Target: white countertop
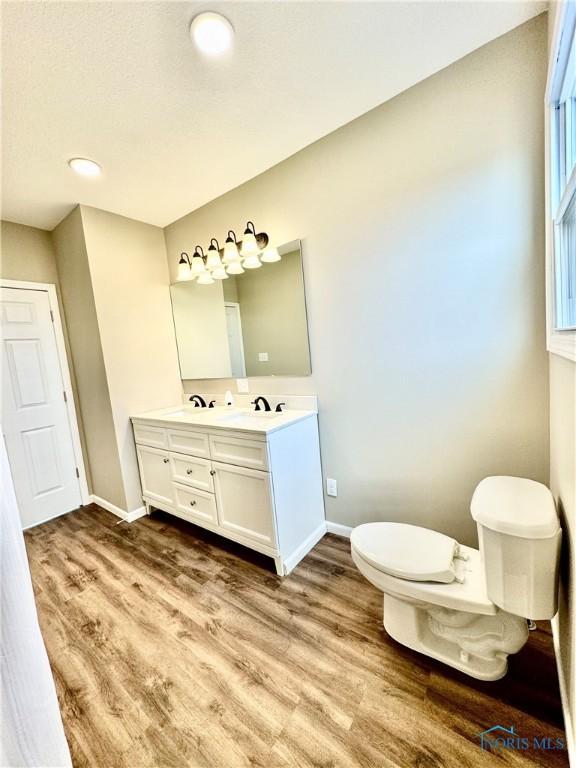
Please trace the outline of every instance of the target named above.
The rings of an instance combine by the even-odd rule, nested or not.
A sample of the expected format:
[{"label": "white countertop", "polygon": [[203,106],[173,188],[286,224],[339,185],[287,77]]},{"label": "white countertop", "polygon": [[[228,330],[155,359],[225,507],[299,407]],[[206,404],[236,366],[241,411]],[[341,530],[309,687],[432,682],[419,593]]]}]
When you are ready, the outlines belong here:
[{"label": "white countertop", "polygon": [[279,413],[275,412],[256,411],[252,408],[242,408],[231,406],[217,406],[213,408],[204,408],[182,405],[143,413],[132,416],[132,421],[138,422],[147,421],[180,426],[184,425],[191,426],[232,430],[262,434],[268,434],[302,420],[316,415],[317,411],[309,410],[285,410]]}]

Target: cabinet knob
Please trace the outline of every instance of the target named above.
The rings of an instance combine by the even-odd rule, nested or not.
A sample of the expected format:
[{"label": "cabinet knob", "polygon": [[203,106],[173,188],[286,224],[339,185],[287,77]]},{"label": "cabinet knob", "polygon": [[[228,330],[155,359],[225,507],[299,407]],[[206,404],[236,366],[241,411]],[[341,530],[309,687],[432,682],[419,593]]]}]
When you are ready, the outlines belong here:
[{"label": "cabinet knob", "polygon": [[197,500],[192,500],[194,501],[190,501],[190,506],[195,506],[197,502],[195,501]]},{"label": "cabinet knob", "polygon": [[169,463],[169,459],[168,458],[164,458],[163,461],[165,463]]},{"label": "cabinet knob", "polygon": [[213,477],[216,473],[216,471],[214,470],[210,470],[210,473]]},{"label": "cabinet knob", "polygon": [[192,469],[188,469],[187,468],[186,473],[189,475],[193,473],[193,470]]}]

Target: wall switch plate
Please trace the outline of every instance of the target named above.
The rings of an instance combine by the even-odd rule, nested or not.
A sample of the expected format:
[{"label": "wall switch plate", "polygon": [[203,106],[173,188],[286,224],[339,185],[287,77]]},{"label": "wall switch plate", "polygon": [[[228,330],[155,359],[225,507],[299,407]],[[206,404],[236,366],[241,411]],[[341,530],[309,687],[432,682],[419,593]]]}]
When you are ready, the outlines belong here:
[{"label": "wall switch plate", "polygon": [[326,481],[327,495],[335,497],[337,496],[337,481],[332,478],[327,478]]},{"label": "wall switch plate", "polygon": [[239,393],[248,393],[249,391],[249,383],[248,379],[243,378],[245,379],[236,379],[237,391]]},{"label": "wall switch plate", "polygon": [[259,353],[258,354],[259,362],[268,362],[269,360],[269,356],[267,352],[261,352]]}]

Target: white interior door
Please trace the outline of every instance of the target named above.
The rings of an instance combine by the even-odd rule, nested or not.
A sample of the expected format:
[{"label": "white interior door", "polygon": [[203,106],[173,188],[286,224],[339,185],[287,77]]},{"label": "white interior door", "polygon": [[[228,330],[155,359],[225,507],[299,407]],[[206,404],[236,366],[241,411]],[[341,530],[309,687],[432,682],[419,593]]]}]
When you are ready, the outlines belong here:
[{"label": "white interior door", "polygon": [[2,287],[0,311],[2,329],[2,424],[23,527],[28,527],[77,508],[82,504],[81,492],[65,398],[65,392],[47,291]]},{"label": "white interior door", "polygon": [[225,305],[225,313],[230,357],[231,371],[232,378],[244,378],[246,375],[243,341],[241,323],[240,308],[238,303],[227,302]]}]

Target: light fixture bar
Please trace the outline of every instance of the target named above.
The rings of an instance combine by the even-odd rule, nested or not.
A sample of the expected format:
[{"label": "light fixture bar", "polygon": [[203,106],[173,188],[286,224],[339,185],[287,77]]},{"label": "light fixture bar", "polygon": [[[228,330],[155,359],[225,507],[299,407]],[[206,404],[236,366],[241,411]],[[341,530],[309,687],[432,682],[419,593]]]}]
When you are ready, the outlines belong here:
[{"label": "light fixture bar", "polygon": [[188,280],[195,279],[199,285],[211,284],[216,280],[226,279],[230,275],[240,275],[247,269],[257,269],[265,264],[281,261],[281,256],[276,247],[270,246],[269,235],[265,232],[257,232],[253,221],[248,221],[241,241],[238,241],[234,230],[229,230],[222,250],[216,238],[211,238],[206,255],[201,246],[196,245],[191,261],[186,252],[182,252],[178,266],[178,280]]}]

